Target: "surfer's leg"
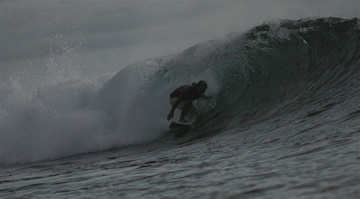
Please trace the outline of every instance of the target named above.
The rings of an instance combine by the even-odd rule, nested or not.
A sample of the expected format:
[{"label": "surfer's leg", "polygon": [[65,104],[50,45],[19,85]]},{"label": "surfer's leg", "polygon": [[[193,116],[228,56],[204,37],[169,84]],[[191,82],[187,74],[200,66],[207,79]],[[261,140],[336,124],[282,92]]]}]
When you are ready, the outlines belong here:
[{"label": "surfer's leg", "polygon": [[184,120],[185,116],[192,106],[192,101],[188,101],[188,103],[187,101],[182,110],[182,112],[180,118],[180,122],[184,123],[188,122]]},{"label": "surfer's leg", "polygon": [[[176,101],[178,98],[179,97],[173,97],[172,99],[171,97],[169,101],[172,106],[173,106]],[[183,109],[185,102],[181,101],[176,108],[177,109],[181,109],[179,110]]]}]

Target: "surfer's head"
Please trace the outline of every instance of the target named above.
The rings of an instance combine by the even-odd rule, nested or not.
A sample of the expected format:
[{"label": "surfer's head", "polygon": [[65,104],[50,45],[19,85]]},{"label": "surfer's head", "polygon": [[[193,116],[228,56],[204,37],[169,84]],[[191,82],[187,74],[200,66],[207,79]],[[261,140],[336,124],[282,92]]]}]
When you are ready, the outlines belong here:
[{"label": "surfer's head", "polygon": [[205,93],[206,89],[207,89],[207,85],[206,81],[201,80],[201,82],[200,80],[197,84],[197,88],[198,94],[203,95],[201,94]]}]

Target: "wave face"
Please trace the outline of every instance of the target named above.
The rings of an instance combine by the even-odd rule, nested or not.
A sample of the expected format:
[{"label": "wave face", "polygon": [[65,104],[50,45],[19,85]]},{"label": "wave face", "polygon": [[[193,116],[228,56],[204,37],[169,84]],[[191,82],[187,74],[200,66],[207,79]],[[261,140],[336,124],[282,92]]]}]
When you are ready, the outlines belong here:
[{"label": "wave face", "polygon": [[[305,117],[315,119],[317,115],[331,111],[347,120],[359,121],[360,53],[360,28],[358,19],[320,18],[318,19],[286,20],[275,23],[268,23],[258,26],[243,34],[237,33],[231,34],[223,38],[202,43],[192,47],[179,54],[146,60],[132,65],[119,72],[91,97],[84,99],[83,92],[89,97],[88,84],[80,80],[81,89],[74,88],[74,83],[68,83],[70,90],[65,85],[62,89],[71,100],[66,109],[58,104],[67,104],[66,100],[58,103],[48,104],[44,101],[14,109],[3,114],[0,129],[4,132],[1,144],[0,163],[11,163],[41,160],[110,149],[133,144],[138,144],[157,139],[167,132],[169,123],[166,118],[171,107],[168,101],[170,92],[179,86],[202,80],[208,81],[207,95],[215,96],[216,106],[202,113],[191,130],[191,137],[185,135],[185,139],[194,139],[225,133],[235,128],[246,128],[254,124],[263,124],[264,128],[271,129],[284,127],[289,120],[303,121]],[[55,117],[48,110],[49,106],[62,111]],[[49,96],[54,94],[55,88],[50,88]],[[22,123],[23,127],[16,125],[22,121],[27,121]],[[31,120],[27,119],[30,113],[32,116]],[[273,123],[268,121],[283,121]],[[23,138],[27,138],[26,144]]]},{"label": "wave face", "polygon": [[217,49],[210,55],[209,62],[218,82],[222,85],[218,97],[219,104],[209,117],[213,117],[210,123],[206,122],[210,127],[225,128],[242,126],[272,118],[298,113],[306,112],[309,116],[325,110],[341,102],[353,102],[348,105],[356,110],[360,109],[356,104],[356,100],[359,100],[359,82],[360,56],[359,46],[360,42],[359,19],[347,20],[335,18],[293,21],[289,20],[282,21],[278,24],[264,24],[253,29],[245,34],[235,38],[228,44]]},{"label": "wave face", "polygon": [[286,20],[276,23],[264,24],[253,29],[244,34],[230,34],[226,38],[207,42],[194,46],[175,56],[154,59],[139,63],[120,72],[106,84],[97,96],[96,107],[106,111],[112,115],[112,125],[114,129],[125,128],[124,132],[128,132],[135,137],[157,136],[166,129],[167,123],[163,121],[170,109],[168,102],[169,93],[178,86],[204,79],[208,81],[210,87],[206,94],[215,96],[217,100],[217,106],[200,116],[192,129],[200,136],[223,132],[229,129],[245,126],[281,115],[285,116],[295,112],[306,112],[309,116],[325,110],[343,101],[359,100],[359,81],[360,45],[359,19],[347,20],[336,18],[318,18],[320,19]]}]

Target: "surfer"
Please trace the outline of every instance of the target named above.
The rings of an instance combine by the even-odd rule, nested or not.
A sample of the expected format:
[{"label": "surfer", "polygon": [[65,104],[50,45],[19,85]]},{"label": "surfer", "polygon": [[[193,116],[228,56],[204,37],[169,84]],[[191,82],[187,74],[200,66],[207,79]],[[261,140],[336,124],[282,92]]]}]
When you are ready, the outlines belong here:
[{"label": "surfer", "polygon": [[185,116],[192,106],[192,101],[193,101],[200,98],[200,97],[211,98],[204,95],[204,94],[207,88],[207,84],[206,81],[200,81],[197,83],[192,83],[192,85],[185,85],[178,88],[173,91],[170,95],[170,103],[172,106],[172,108],[167,118],[169,121],[172,117],[173,119],[175,108],[182,109],[182,110],[179,122],[183,123],[187,123],[187,122],[184,118],[186,117]]}]

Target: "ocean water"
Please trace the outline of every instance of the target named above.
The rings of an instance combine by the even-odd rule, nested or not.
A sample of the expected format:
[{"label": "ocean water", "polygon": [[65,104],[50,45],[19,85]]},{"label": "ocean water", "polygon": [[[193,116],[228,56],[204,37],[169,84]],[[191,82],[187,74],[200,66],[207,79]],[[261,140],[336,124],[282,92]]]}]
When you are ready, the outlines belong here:
[{"label": "ocean water", "polygon": [[[0,198],[360,198],[360,19],[317,18],[315,19],[287,20],[259,25],[244,33],[232,33],[223,38],[200,43],[178,54],[145,60],[129,66],[105,81],[82,78],[54,79],[51,84],[31,90],[15,77],[9,77],[7,81],[1,84],[0,129]],[[209,86],[206,94],[212,96],[216,102],[204,108],[191,128],[170,130],[166,117],[171,108],[168,100],[170,92],[178,86],[205,79]]]}]

